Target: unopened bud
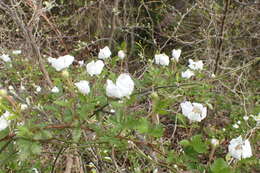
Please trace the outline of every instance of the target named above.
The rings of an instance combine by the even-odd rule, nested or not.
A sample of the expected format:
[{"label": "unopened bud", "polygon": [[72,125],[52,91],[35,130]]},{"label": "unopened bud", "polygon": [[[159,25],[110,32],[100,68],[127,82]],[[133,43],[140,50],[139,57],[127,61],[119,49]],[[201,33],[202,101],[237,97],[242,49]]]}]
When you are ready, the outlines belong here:
[{"label": "unopened bud", "polygon": [[70,77],[69,76],[69,72],[67,70],[63,70],[62,72],[62,76],[66,78]]},{"label": "unopened bud", "polygon": [[7,90],[3,89],[0,89],[0,96],[5,97],[7,96]]},{"label": "unopened bud", "polygon": [[159,97],[157,93],[158,92],[152,92],[150,96],[152,97],[150,98],[157,99]]},{"label": "unopened bud", "polygon": [[212,140],[211,138],[211,143],[213,147],[217,147],[215,146],[219,145],[219,140],[214,138]]}]

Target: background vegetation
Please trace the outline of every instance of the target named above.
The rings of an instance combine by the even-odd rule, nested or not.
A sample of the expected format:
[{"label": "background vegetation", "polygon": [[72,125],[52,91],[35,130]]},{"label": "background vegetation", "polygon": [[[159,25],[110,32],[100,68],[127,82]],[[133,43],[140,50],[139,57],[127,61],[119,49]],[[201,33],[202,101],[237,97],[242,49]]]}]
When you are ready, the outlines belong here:
[{"label": "background vegetation", "polygon": [[[35,168],[41,172],[192,172],[260,172],[260,135],[255,120],[249,115],[257,115],[260,111],[259,95],[260,19],[260,1],[247,0],[80,0],[3,0],[0,3],[0,53],[12,54],[12,50],[22,49],[22,55],[12,55],[12,63],[0,62],[0,86],[8,89],[8,97],[1,99],[0,110],[3,114],[7,109],[14,114],[11,127],[0,132],[0,172],[29,172]],[[107,78],[115,79],[121,72],[130,72],[135,82],[135,92],[131,98],[120,101],[107,98],[104,93],[104,85]],[[99,77],[91,77],[87,75],[84,68],[75,62],[82,60],[89,62],[97,57],[98,51],[106,45],[110,47],[113,53],[111,61],[106,62],[106,68]],[[239,161],[230,158],[227,149],[230,139],[241,135],[249,138],[253,149],[253,157]],[[179,104],[186,99],[203,103],[208,107],[208,114],[206,119],[199,123],[190,123],[181,113]],[[47,62],[47,57],[57,57],[67,54],[75,55],[76,60],[69,72],[69,78],[53,70]],[[173,48],[182,48],[181,61],[166,68],[157,66],[152,63],[155,53],[165,53],[170,55]],[[205,68],[190,80],[186,81],[179,76],[184,69],[189,59],[203,60]],[[86,97],[76,91],[72,83],[81,79],[91,80],[91,94]],[[127,53],[127,57],[122,63],[116,56],[119,49],[124,49]],[[63,89],[55,95],[49,92],[53,85]],[[210,140],[216,137],[221,143],[216,147],[211,145]],[[29,107],[25,110],[21,110],[19,105],[27,103]],[[34,91],[37,86],[43,87],[39,93]],[[248,121],[243,120],[244,115],[250,117]],[[238,123],[240,128],[232,127]],[[212,78],[213,73],[216,77]]]}]

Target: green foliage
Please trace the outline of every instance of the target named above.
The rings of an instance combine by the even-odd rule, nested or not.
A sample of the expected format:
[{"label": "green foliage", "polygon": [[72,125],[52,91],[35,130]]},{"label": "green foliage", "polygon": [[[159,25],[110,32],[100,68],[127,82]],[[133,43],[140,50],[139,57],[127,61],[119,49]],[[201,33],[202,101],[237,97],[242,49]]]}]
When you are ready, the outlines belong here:
[{"label": "green foliage", "polygon": [[189,151],[190,153],[192,149],[193,150],[192,152],[200,153],[204,153],[208,151],[207,150],[208,146],[206,144],[203,140],[201,135],[196,135],[192,137],[191,140],[187,140],[185,139],[181,141],[180,142],[180,143],[183,147],[187,149],[189,155]]},{"label": "green foliage", "polygon": [[212,173],[229,173],[233,172],[229,166],[222,158],[218,158],[218,160],[217,158],[211,166],[210,169]]}]

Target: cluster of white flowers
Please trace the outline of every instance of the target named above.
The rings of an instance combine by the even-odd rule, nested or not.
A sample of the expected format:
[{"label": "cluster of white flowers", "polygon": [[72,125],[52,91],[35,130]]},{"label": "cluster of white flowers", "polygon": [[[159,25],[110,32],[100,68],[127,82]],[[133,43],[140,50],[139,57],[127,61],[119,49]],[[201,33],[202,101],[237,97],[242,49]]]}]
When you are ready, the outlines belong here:
[{"label": "cluster of white flowers", "polygon": [[[129,97],[132,93],[134,89],[134,83],[130,76],[127,74],[121,74],[118,78],[115,85],[111,80],[107,80],[106,89],[106,95],[109,97],[118,98]],[[95,61],[93,60],[86,65],[86,70],[89,75],[92,76],[101,74],[103,69],[105,65],[103,61],[102,60],[104,60],[110,57],[112,53],[111,53],[110,49],[107,46],[99,50],[98,57],[100,60]],[[81,81],[75,83],[75,85],[82,94],[87,95],[90,91],[90,86],[89,82],[85,80],[81,80]],[[123,60],[126,56],[125,52],[123,50],[119,50],[118,53],[118,57]]]},{"label": "cluster of white flowers", "polygon": [[[154,58],[154,60],[155,64],[164,66],[168,66],[170,62],[170,60],[169,56],[168,56],[164,53],[162,54],[156,54]],[[176,61],[177,63],[179,60],[180,55],[181,57],[181,49],[173,49],[172,52],[172,60]]]},{"label": "cluster of white flowers", "polygon": [[[107,84],[108,84],[106,89],[107,93],[107,95],[112,97],[121,98],[125,96],[129,96],[132,93],[133,87],[127,88],[129,89],[125,89],[122,87],[129,87],[128,85],[130,76],[126,77],[126,74],[122,74],[117,83],[119,83],[115,85],[117,89],[116,90],[110,91],[112,81],[108,80]],[[103,69],[105,65],[103,61],[101,60],[104,60],[110,57],[112,53],[111,52],[108,46],[107,46],[99,50],[98,57],[100,60],[95,61],[93,60],[86,65],[86,70],[89,75],[92,76],[101,74]],[[51,57],[48,58],[48,62],[58,71],[64,70],[64,69],[69,67],[73,62],[74,61],[74,57],[70,55],[66,55],[60,57],[56,59]],[[87,95],[90,91],[89,81],[83,80],[78,82],[74,83],[75,85],[81,93]],[[126,56],[125,52],[123,50],[119,50],[118,53],[118,57],[123,60]],[[53,93],[59,93],[59,88],[55,87],[51,89],[52,94]],[[84,65],[84,61],[78,61],[78,65],[82,66]],[[126,81],[126,85],[125,86],[120,83],[125,83]],[[131,87],[133,83],[133,81],[132,80],[131,83]],[[113,93],[115,92],[119,92],[117,94]]]},{"label": "cluster of white flowers", "polygon": [[189,65],[187,66],[191,69],[188,69],[184,72],[181,73],[181,76],[184,78],[188,79],[192,77],[193,76],[195,76],[195,73],[191,70],[202,70],[203,68],[203,64],[202,60],[196,61],[191,60],[193,59],[189,59]]},{"label": "cluster of white flowers", "polygon": [[[124,97],[129,97],[133,93],[135,85],[132,79],[129,74],[123,73],[118,76],[115,83],[108,78],[105,87],[106,91],[106,95],[109,97],[116,98],[120,99]],[[203,106],[203,104],[189,101],[185,101],[180,104],[183,115],[188,118],[192,122],[200,122],[207,117],[207,107]],[[239,137],[231,140],[228,149],[231,156],[237,159],[247,158],[252,156],[252,150],[248,139],[245,140],[244,141],[240,135]],[[86,69],[87,73],[91,76],[100,75],[105,65],[103,61],[109,58],[112,54],[108,46],[107,46],[99,50],[98,57],[99,60],[95,61],[93,60],[86,65]],[[74,56],[67,55],[57,58],[59,59],[48,58],[49,63],[58,71],[60,71],[70,66],[74,60]],[[189,59],[189,66],[188,64],[189,69],[181,73],[181,76],[188,79],[195,75],[194,70],[203,70],[203,64],[202,60],[196,61]],[[170,62],[170,57],[163,53],[161,54],[156,54],[154,57],[154,63],[158,65],[168,66]],[[73,84],[78,88],[79,92],[85,95],[90,94],[90,86],[89,82],[85,80],[80,81]],[[10,115],[7,111],[0,119],[0,130],[6,128],[9,122],[6,118]],[[172,49],[172,61],[178,62],[181,55],[181,49]],[[126,53],[122,50],[119,50],[117,55],[120,59],[124,59],[126,57]],[[215,147],[219,145],[219,140],[215,138],[211,139],[211,144]],[[2,55],[0,58],[6,61],[10,61],[9,55]],[[54,93],[59,93],[59,88],[55,86],[50,91]],[[258,124],[260,121],[260,115],[254,117]],[[234,128],[238,128],[238,126],[242,122],[238,121],[234,126]],[[78,62],[80,66],[84,66],[84,61]],[[247,121],[249,117],[247,116],[243,119]],[[112,108],[111,111],[113,113],[115,112]]]},{"label": "cluster of white flowers", "polygon": [[19,55],[23,52],[20,50],[13,50],[12,53],[14,55]]},{"label": "cluster of white flowers", "polygon": [[0,56],[0,60],[1,59],[5,62],[11,62],[11,59],[8,54],[3,54]]},{"label": "cluster of white flowers", "polygon": [[[191,69],[188,69],[185,71],[181,73],[181,76],[188,79],[195,75],[195,73],[191,70],[202,70],[203,68],[203,64],[202,60],[196,61],[191,60],[193,59],[189,59],[189,63],[188,67]],[[165,53],[161,54],[156,54],[154,58],[154,60],[155,64],[164,66],[168,66],[170,62],[170,58]],[[181,55],[181,49],[173,49],[172,52],[172,57],[171,59],[175,61],[176,62],[178,62]]]},{"label": "cluster of white flowers", "polygon": [[188,67],[193,70],[202,70],[203,68],[203,64],[202,60],[196,61],[191,60],[193,59],[189,59],[189,63]]},{"label": "cluster of white flowers", "polygon": [[[1,56],[0,54],[0,59],[4,61],[5,62],[11,62],[11,59],[9,55],[7,54],[2,54]],[[22,51],[20,50],[13,50],[11,53],[11,54],[16,55],[18,55],[22,53]]]}]

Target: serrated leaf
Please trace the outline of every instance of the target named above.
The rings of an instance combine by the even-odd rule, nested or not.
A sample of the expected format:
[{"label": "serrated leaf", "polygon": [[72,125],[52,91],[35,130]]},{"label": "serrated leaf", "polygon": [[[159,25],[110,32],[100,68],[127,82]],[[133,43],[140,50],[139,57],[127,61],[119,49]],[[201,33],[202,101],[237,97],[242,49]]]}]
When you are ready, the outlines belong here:
[{"label": "serrated leaf", "polygon": [[215,162],[211,165],[210,169],[212,172],[213,173],[231,173],[231,170],[229,166],[224,160],[225,159],[219,158],[218,159],[214,161]]},{"label": "serrated leaf", "polygon": [[184,147],[191,145],[189,144],[191,143],[187,140],[185,139],[181,141],[178,143]]},{"label": "serrated leaf", "polygon": [[149,130],[149,122],[146,120],[148,119],[142,118],[138,121],[138,125],[137,123],[136,128],[140,133],[147,133]]},{"label": "serrated leaf", "polygon": [[161,137],[163,134],[163,130],[162,126],[156,125],[158,126],[152,127],[151,128],[149,131],[149,134],[154,137]]},{"label": "serrated leaf", "polygon": [[201,135],[195,135],[197,136],[193,136],[191,140],[191,144],[195,151],[199,153],[205,153],[207,150],[207,144],[206,146],[205,142],[202,141],[202,139]]}]

